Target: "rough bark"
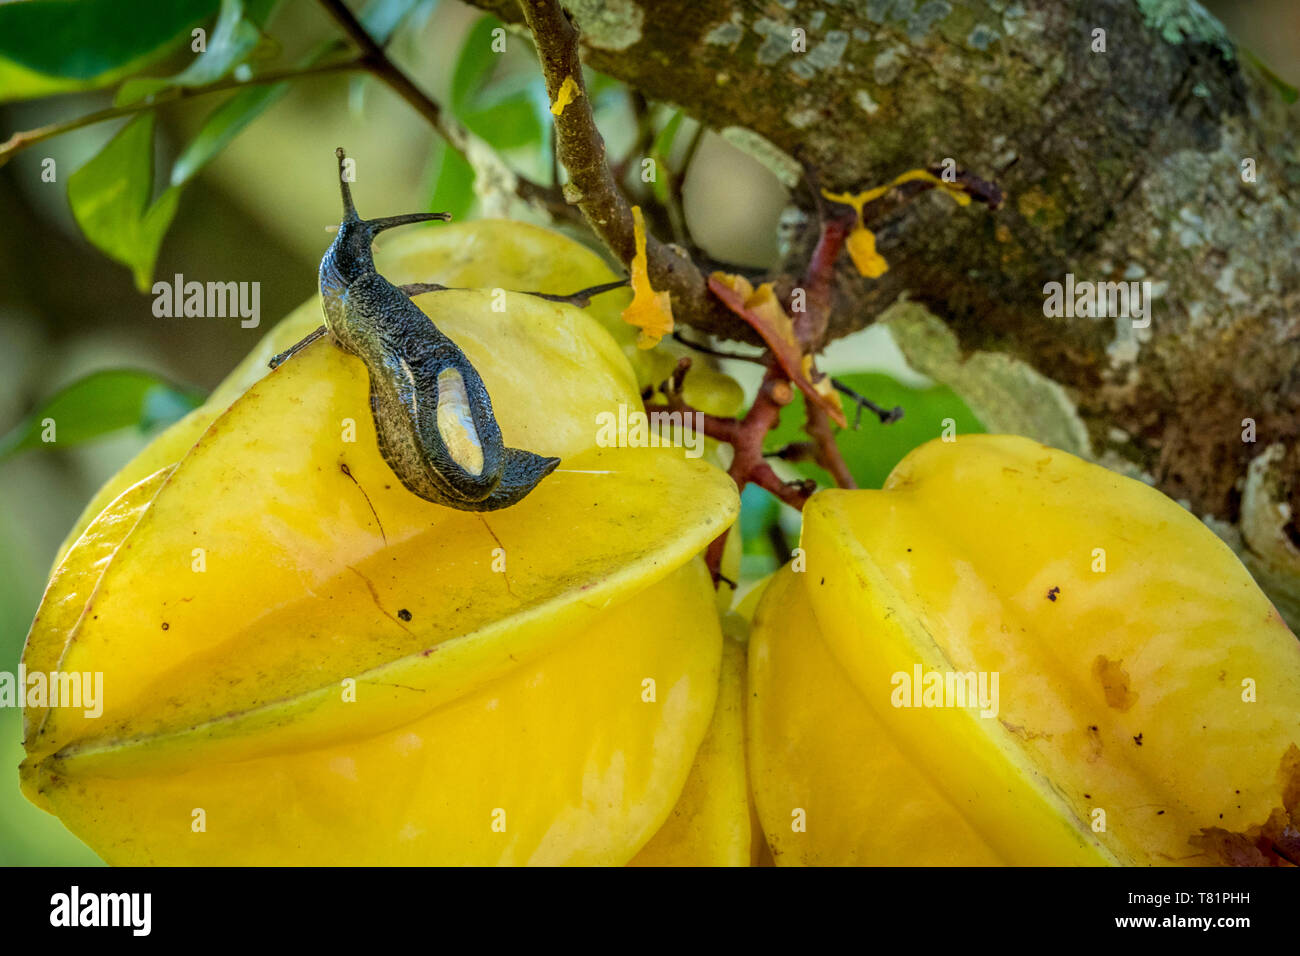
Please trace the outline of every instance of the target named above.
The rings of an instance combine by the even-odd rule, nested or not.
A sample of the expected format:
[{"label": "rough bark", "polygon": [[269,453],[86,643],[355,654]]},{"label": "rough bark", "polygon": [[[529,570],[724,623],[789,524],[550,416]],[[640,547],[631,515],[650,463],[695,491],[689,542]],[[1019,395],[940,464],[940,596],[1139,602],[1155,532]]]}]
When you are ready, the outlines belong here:
[{"label": "rough bark", "polygon": [[[1273,79],[1236,49],[1210,15],[1186,0],[797,0],[572,0],[588,65],[625,81],[651,98],[674,103],[786,173],[793,199],[811,215],[791,244],[785,274],[799,276],[817,238],[811,179],[833,190],[858,190],[885,182],[902,171],[952,158],[959,167],[998,183],[1008,195],[1002,210],[959,210],[937,193],[887,213],[877,227],[879,247],[892,268],[878,281],[863,280],[841,261],[828,337],[839,337],[887,315],[913,363],[968,386],[990,368],[996,384],[982,397],[984,414],[998,421],[1029,420],[1031,431],[1149,480],[1189,506],[1235,545],[1293,623],[1299,616],[1300,535],[1294,517],[1300,510],[1300,120]],[[1043,286],[1068,274],[1081,281],[1151,280],[1157,295],[1148,329],[1114,318],[1046,318]],[[479,5],[513,23],[521,18],[514,0],[480,0]],[[806,31],[806,53],[791,50],[795,29]],[[886,310],[905,296],[926,309]],[[1242,181],[1244,160],[1254,160],[1255,182]],[[1092,50],[1097,28],[1106,32],[1105,53]],[[1255,441],[1243,440],[1246,419],[1254,421]]]}]

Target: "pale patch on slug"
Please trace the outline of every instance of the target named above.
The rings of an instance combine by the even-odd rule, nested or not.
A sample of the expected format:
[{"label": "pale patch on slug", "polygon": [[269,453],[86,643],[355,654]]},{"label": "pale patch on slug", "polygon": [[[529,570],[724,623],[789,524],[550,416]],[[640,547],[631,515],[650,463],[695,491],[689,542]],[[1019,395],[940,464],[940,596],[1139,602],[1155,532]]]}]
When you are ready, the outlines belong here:
[{"label": "pale patch on slug", "polygon": [[440,372],[437,378],[437,427],[448,452],[456,463],[471,475],[477,476],[482,473],[484,461],[483,451],[473,420],[464,380],[458,370],[449,367]]},{"label": "pale patch on slug", "polygon": [[418,418],[419,410],[419,388],[414,375],[409,365],[405,359],[399,359],[399,363],[406,376],[410,389],[411,413]]}]

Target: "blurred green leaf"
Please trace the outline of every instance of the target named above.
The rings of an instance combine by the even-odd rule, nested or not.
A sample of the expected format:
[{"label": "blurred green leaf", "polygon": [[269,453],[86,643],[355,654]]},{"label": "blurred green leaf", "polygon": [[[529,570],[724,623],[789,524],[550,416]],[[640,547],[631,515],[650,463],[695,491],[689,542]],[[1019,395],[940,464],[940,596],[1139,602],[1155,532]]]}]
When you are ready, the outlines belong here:
[{"label": "blurred green leaf", "polygon": [[[980,433],[986,429],[954,392],[945,386],[916,388],[905,385],[887,375],[878,373],[853,373],[835,378],[885,409],[900,405],[904,410],[903,419],[884,426],[870,411],[863,411],[860,430],[844,429],[837,431],[837,441],[853,476],[862,488],[880,488],[895,465],[912,449],[943,434],[946,422],[951,420],[955,434]],[[782,414],[781,424],[769,434],[764,448],[775,450],[787,444],[810,440],[802,430],[804,416],[802,395],[796,392],[796,399]],[[802,475],[816,479],[824,487],[834,487],[830,475],[812,462],[800,462],[794,466]],[[855,420],[855,406],[846,396],[842,396],[845,412],[850,424]]]},{"label": "blurred green leaf", "polygon": [[[182,185],[190,180],[256,118],[288,92],[291,84],[287,82],[244,89],[225,101],[209,115],[198,133],[176,160],[171,171],[170,182],[173,186]],[[408,15],[421,6],[428,4],[428,0],[372,0],[361,14],[361,21],[380,44],[386,43]],[[340,48],[341,44],[330,40],[299,63],[304,67],[323,61],[326,56]],[[249,17],[263,24],[275,0],[254,0],[248,4]]]},{"label": "blurred green leaf", "polygon": [[454,69],[451,87],[451,106],[467,128],[495,149],[504,151],[534,145],[541,142],[550,123],[550,104],[539,71],[534,68],[490,79],[501,58],[491,50],[493,31],[501,27],[501,22],[492,17],[481,17],[471,28],[461,46]]},{"label": "blurred green leaf", "polygon": [[172,168],[170,180],[172,186],[180,186],[188,181],[262,112],[288,92],[289,82],[260,87],[251,87],[241,91],[223,103],[209,115],[198,133],[176,160]]},{"label": "blurred green leaf", "polygon": [[[746,583],[759,579],[777,570],[793,548],[798,545],[798,530],[799,514],[760,487],[751,484],[746,486],[741,495],[740,517],[732,532],[739,532],[742,537],[741,577]],[[786,526],[792,522],[794,531]],[[777,539],[781,540],[778,553]]]},{"label": "blurred green leaf", "polygon": [[621,89],[623,84],[609,75],[584,67],[584,80],[589,96],[595,99],[607,94],[611,91]]},{"label": "blurred green leaf", "polygon": [[[101,151],[68,179],[68,196],[73,215],[88,240],[109,257],[132,268],[137,289],[148,291],[161,242],[176,212],[181,188],[258,116],[288,91],[289,82],[240,90],[215,109],[173,165],[166,190],[153,202],[153,114],[143,114],[123,128]],[[257,47],[263,26],[278,0],[222,0],[221,16],[204,53],[176,77],[129,80],[118,94],[123,103],[174,85],[203,85],[221,78]],[[381,45],[412,12],[430,6],[430,0],[372,0],[360,15],[361,21]],[[335,39],[324,44],[300,62],[302,66],[313,65],[346,46]],[[5,76],[0,60],[0,80]]]},{"label": "blurred green leaf", "polygon": [[360,16],[360,21],[374,39],[381,45],[387,44],[396,30],[413,11],[423,6],[430,7],[436,5],[428,0],[372,0],[364,9]]},{"label": "blurred green leaf", "polygon": [[478,105],[474,101],[499,61],[497,54],[492,51],[492,31],[502,26],[499,20],[490,16],[483,16],[471,27],[461,45],[453,72],[451,87],[451,103],[453,111],[459,114],[471,110]]},{"label": "blurred green leaf", "polygon": [[462,114],[461,119],[468,128],[496,150],[508,150],[536,144],[542,140],[544,129],[538,120],[535,106],[526,90],[501,100],[486,108]]},{"label": "blurred green leaf", "polygon": [[[649,154],[659,168],[675,173],[671,165],[671,157],[674,144],[682,126],[685,115],[681,110],[676,110],[654,139]],[[670,200],[670,175],[657,175],[650,185],[651,192],[659,203],[666,206]]]},{"label": "blurred green leaf", "polygon": [[769,526],[778,521],[781,502],[775,497],[756,485],[748,484],[741,493],[741,509],[738,524],[744,544],[744,553],[771,556],[773,548],[768,533]]},{"label": "blurred green leaf", "polygon": [[207,39],[205,49],[181,72],[169,77],[145,77],[130,79],[122,85],[115,98],[115,105],[131,104],[170,87],[203,86],[219,80],[247,57],[258,44],[261,34],[259,26],[247,17],[243,0],[221,0],[220,16]]},{"label": "blurred green leaf", "polygon": [[216,13],[219,0],[85,0],[28,0],[22,3],[0,3],[0,102],[38,97],[63,92],[107,86],[166,55],[190,36],[190,30]]},{"label": "blurred green leaf", "polygon": [[473,190],[475,175],[471,166],[456,150],[452,149],[442,139],[437,139],[434,144],[430,159],[431,168],[429,210],[450,212],[454,221],[462,220],[468,215],[475,198]]},{"label": "blurred green leaf", "polygon": [[[143,429],[174,422],[202,403],[204,395],[196,390],[178,386],[150,373],[134,370],[107,370],[93,373],[74,382],[55,394],[0,439],[0,459],[30,448],[70,447],[134,425]],[[48,420],[53,422],[53,441],[43,441]]]},{"label": "blurred green leaf", "polygon": [[685,115],[682,110],[676,110],[663,128],[657,135],[653,143],[652,151],[666,162],[670,159],[675,140],[681,128]]},{"label": "blurred green leaf", "polygon": [[176,211],[181,187],[171,186],[151,203],[153,187],[153,145],[154,117],[152,113],[143,113],[124,127],[100,152],[68,178],[68,197],[73,215],[88,240],[108,256],[132,269],[137,289],[148,292],[161,240]]},{"label": "blurred green leaf", "polygon": [[1278,75],[1256,54],[1251,50],[1240,48],[1245,53],[1245,58],[1257,68],[1277,91],[1285,103],[1289,105],[1295,104],[1300,98],[1300,90],[1286,82]]}]

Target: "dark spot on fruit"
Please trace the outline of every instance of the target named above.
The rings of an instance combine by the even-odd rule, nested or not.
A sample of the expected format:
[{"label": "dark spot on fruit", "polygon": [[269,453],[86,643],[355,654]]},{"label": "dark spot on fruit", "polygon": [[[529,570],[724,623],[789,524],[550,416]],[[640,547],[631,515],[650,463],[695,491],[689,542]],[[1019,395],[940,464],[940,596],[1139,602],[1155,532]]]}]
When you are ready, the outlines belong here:
[{"label": "dark spot on fruit", "polygon": [[1060,592],[1060,587],[1052,587],[1047,593],[1047,597],[1049,601],[1055,602]]},{"label": "dark spot on fruit", "polygon": [[1143,735],[1144,734],[1140,733],[1134,737],[1134,741],[1137,746],[1142,746],[1143,740]]},{"label": "dark spot on fruit", "polygon": [[412,618],[411,612],[406,609],[400,609],[397,616],[404,622],[409,622]]},{"label": "dark spot on fruit", "polygon": [[1121,711],[1126,711],[1131,708],[1138,695],[1131,690],[1129,676],[1122,666],[1122,661],[1111,661],[1100,654],[1094,662],[1092,672],[1101,685],[1108,706]]},{"label": "dark spot on fruit", "polygon": [[1167,811],[1162,810],[1157,812],[1157,815],[1162,815]]},{"label": "dark spot on fruit", "polygon": [[165,631],[169,629],[169,623],[164,621],[161,625],[161,629]]},{"label": "dark spot on fruit", "polygon": [[825,579],[826,578],[822,577],[819,582],[820,586],[825,584]]}]

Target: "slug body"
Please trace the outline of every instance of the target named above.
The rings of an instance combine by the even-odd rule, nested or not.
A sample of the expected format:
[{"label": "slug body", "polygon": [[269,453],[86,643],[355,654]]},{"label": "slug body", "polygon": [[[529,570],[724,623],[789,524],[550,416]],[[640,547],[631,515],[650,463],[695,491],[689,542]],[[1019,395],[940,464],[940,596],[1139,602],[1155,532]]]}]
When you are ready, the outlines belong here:
[{"label": "slug body", "polygon": [[366,221],[357,216],[343,172],[341,148],[338,152],[344,219],[320,266],[320,285],[327,327],[336,345],[363,360],[369,373],[371,406],[381,455],[405,487],[423,499],[460,510],[489,511],[511,506],[527,495],[560,461],[504,445],[488,393],[479,375],[464,353],[398,288],[375,271],[370,244],[378,231],[402,224],[448,218],[445,214],[416,214]]}]

